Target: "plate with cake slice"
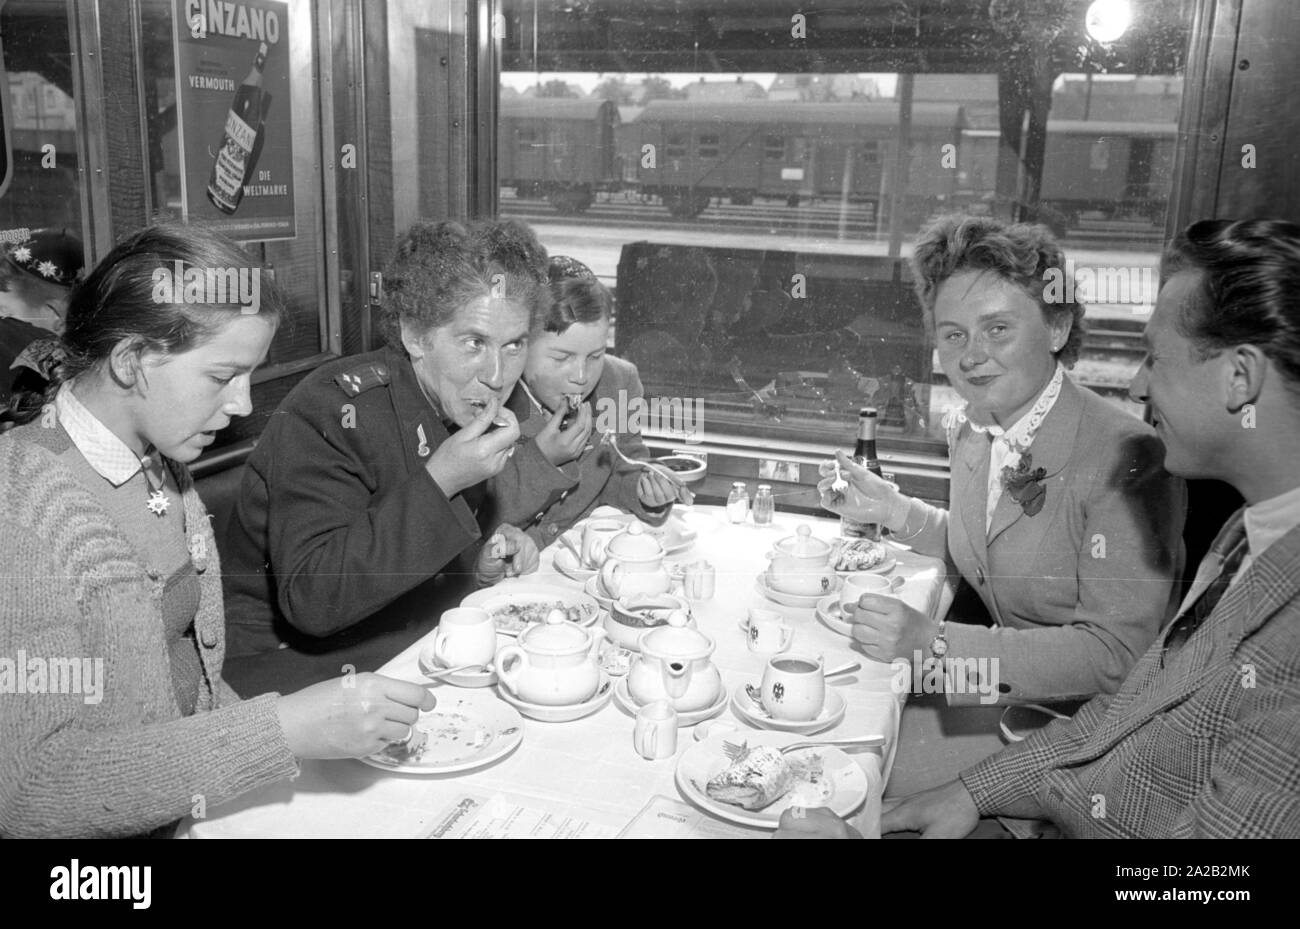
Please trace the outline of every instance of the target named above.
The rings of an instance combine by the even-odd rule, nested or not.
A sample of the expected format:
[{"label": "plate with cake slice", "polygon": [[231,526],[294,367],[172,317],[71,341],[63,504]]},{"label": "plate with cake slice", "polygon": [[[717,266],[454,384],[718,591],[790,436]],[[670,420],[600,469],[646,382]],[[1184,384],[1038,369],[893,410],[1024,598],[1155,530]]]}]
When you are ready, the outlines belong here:
[{"label": "plate with cake slice", "polygon": [[[784,754],[779,749],[807,739],[797,734],[759,731],[721,733],[693,744],[679,759],[676,769],[676,782],[683,797],[708,813],[733,822],[770,829],[777,828],[782,813],[791,806],[828,807],[843,818],[860,808],[868,796],[869,782],[865,771],[853,758],[834,746],[808,747]],[[742,751],[727,753],[726,743],[742,746]]]}]

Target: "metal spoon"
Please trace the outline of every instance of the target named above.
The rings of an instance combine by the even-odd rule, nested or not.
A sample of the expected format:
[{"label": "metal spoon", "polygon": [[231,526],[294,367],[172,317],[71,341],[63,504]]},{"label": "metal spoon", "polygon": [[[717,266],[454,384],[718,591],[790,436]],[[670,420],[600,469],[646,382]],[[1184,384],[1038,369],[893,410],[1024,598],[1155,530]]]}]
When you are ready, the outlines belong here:
[{"label": "metal spoon", "polygon": [[489,672],[493,670],[493,665],[489,664],[469,664],[461,666],[434,671],[428,671],[424,672],[426,677],[432,679],[424,683],[424,686],[430,687],[435,683],[448,676],[462,672],[474,670],[478,670]]},{"label": "metal spoon", "polygon": [[693,503],[694,496],[684,485],[679,477],[668,467],[652,462],[630,458],[619,448],[613,431],[607,430],[602,434],[601,443],[609,446],[621,460],[630,465],[654,471],[668,478],[678,489],[679,500],[685,504]]}]

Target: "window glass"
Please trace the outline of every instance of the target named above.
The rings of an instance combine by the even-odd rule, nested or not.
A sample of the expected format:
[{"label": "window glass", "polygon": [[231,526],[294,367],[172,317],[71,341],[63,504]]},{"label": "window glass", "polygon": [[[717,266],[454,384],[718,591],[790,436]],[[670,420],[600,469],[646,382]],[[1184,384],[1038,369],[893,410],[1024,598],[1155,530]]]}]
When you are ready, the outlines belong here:
[{"label": "window glass", "polygon": [[0,238],[6,243],[25,240],[31,230],[47,227],[64,228],[83,239],[81,185],[68,10],[67,3],[48,0],[12,0],[0,6],[0,60],[3,64],[4,119],[8,145],[8,182],[0,196]]},{"label": "window glass", "polygon": [[[281,323],[268,356],[267,368],[315,357],[329,346],[322,254],[326,253],[320,194],[321,185],[319,123],[309,116],[319,110],[314,13],[307,0],[248,0],[249,19],[235,21],[228,36],[226,21],[207,23],[198,18],[203,5],[160,0],[142,0],[141,11],[143,75],[148,145],[147,177],[154,215],[214,226],[239,241],[271,272],[288,299],[288,317]],[[218,208],[212,189],[219,171],[229,112],[251,97],[257,99],[256,113],[244,113],[250,122],[260,120],[248,159],[252,164],[235,199]],[[175,22],[176,10],[190,13],[192,22]],[[256,85],[258,93],[242,89]]]},{"label": "window glass", "polygon": [[[500,80],[502,152],[515,145],[511,105],[525,104],[536,120],[581,100],[611,101],[612,109],[591,108],[590,118],[608,121],[599,133],[576,119],[552,122],[552,132],[610,147],[613,157],[571,161],[569,174],[554,176],[554,158],[529,176],[499,175],[501,213],[529,220],[553,251],[572,253],[618,291],[614,352],[637,362],[648,395],[703,399],[708,437],[851,444],[857,408],[868,403],[881,408],[881,444],[918,450],[944,450],[944,413],[961,401],[939,368],[932,334],[913,292],[907,260],[919,229],[949,211],[1042,221],[1056,232],[1072,262],[1062,299],[1086,302],[1089,333],[1073,377],[1136,413],[1124,391],[1141,358],[1139,333],[1154,300],[1156,266],[1168,204],[1191,5],[1175,0],[1151,0],[1122,37],[1105,44],[1087,34],[1086,3],[1069,0],[1026,13],[1019,4],[863,0],[850,16],[779,11],[762,2],[644,4],[595,0],[579,6],[505,0]],[[564,212],[545,198],[558,185],[571,192]]]}]

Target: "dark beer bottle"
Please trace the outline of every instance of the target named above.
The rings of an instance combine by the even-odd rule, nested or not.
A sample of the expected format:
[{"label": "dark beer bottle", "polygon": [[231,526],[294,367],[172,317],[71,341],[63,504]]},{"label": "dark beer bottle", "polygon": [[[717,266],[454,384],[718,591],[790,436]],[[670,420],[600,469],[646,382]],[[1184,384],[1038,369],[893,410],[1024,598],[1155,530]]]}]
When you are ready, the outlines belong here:
[{"label": "dark beer bottle", "polygon": [[251,175],[257,152],[261,149],[258,143],[264,115],[262,80],[268,45],[263,42],[259,46],[256,58],[247,76],[237,91],[228,114],[222,139],[216,157],[206,192],[208,198],[219,211],[233,215],[242,200],[244,185]]},{"label": "dark beer bottle", "polygon": [[[872,407],[860,408],[858,426],[858,434],[853,456],[853,460],[878,476],[882,476],[876,448],[876,431],[878,416],[876,408]],[[880,525],[875,523],[865,523],[846,517],[841,517],[841,536],[848,538],[863,538],[875,540],[880,539]]]}]

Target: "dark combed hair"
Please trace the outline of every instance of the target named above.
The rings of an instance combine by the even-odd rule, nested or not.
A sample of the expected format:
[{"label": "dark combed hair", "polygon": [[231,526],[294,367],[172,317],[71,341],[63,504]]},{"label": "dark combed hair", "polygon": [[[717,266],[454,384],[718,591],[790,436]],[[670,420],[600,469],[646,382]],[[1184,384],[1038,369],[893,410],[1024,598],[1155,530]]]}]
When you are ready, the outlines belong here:
[{"label": "dark combed hair", "polygon": [[1192,341],[1202,360],[1226,348],[1244,344],[1256,345],[1277,367],[1292,390],[1300,395],[1300,294],[1300,225],[1284,220],[1256,219],[1248,220],[1204,220],[1190,225],[1174,239],[1163,255],[1160,268],[1161,284],[1178,271],[1192,270],[1200,272],[1199,286],[1177,315],[1177,329]]},{"label": "dark combed hair", "polygon": [[549,306],[537,324],[541,331],[561,334],[575,323],[593,323],[611,319],[614,299],[611,293],[584,264],[566,256],[553,256],[549,263]]},{"label": "dark combed hair", "polygon": [[1052,302],[1045,299],[1049,269],[1057,269],[1062,276],[1068,273],[1063,250],[1046,226],[1023,223],[1007,224],[992,218],[950,214],[939,218],[919,235],[911,261],[917,295],[927,315],[932,317],[938,289],[949,278],[963,271],[990,272],[1013,284],[1040,306],[1045,320],[1054,321],[1068,315],[1072,321],[1069,337],[1054,356],[1068,368],[1078,359],[1085,333],[1085,304]]},{"label": "dark combed hair", "polygon": [[251,312],[238,301],[237,291],[226,303],[185,303],[181,281],[174,281],[172,300],[161,297],[159,270],[174,278],[178,261],[182,274],[192,269],[222,273],[245,269],[258,271],[259,306],[256,314],[278,322],[284,310],[283,297],[258,263],[224,236],[201,227],[176,224],[158,224],[144,228],[117,244],[71,292],[61,341],[62,357],[47,388],[38,397],[29,390],[13,395],[6,418],[17,424],[32,419],[59,385],[103,363],[122,340],[131,340],[142,349],[176,354],[198,346],[218,332],[231,319]]},{"label": "dark combed hair", "polygon": [[385,336],[393,347],[402,348],[401,327],[403,320],[424,332],[448,324],[459,309],[481,299],[500,298],[527,309],[531,327],[546,310],[547,252],[528,225],[514,220],[473,222],[466,226],[453,221],[434,222],[422,220],[415,223],[396,244],[394,253],[385,269],[381,319]]}]

